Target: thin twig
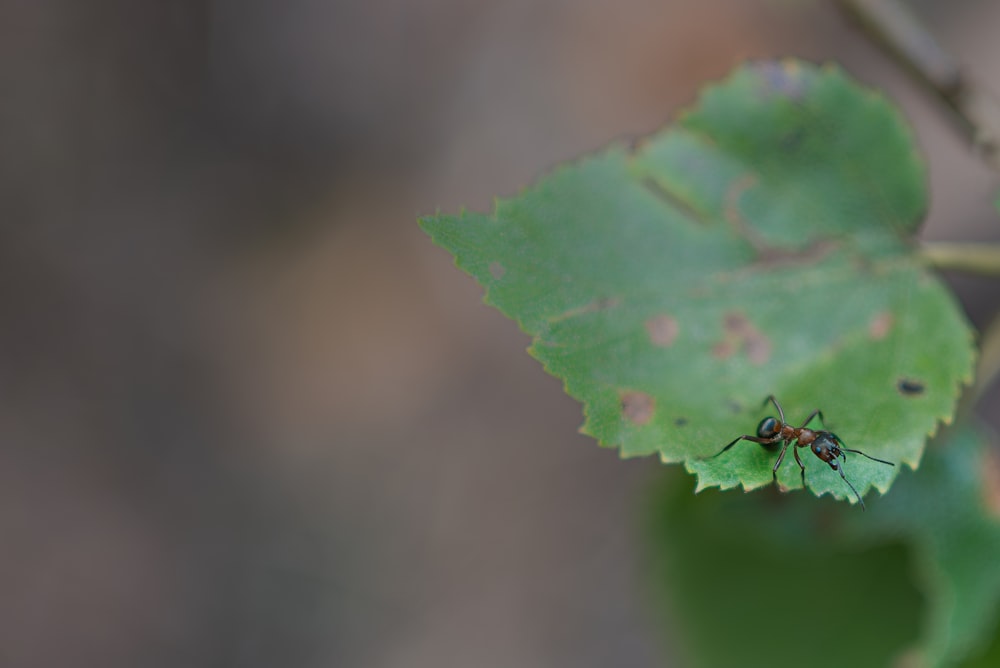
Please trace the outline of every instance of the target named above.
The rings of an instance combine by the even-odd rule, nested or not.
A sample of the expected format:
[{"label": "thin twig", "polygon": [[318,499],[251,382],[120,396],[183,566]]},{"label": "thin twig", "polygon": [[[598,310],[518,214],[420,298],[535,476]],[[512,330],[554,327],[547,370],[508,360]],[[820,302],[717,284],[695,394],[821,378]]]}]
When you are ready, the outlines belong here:
[{"label": "thin twig", "polygon": [[971,78],[906,6],[897,0],[834,0],[850,17],[857,21],[875,43],[889,53],[954,112],[965,135],[992,169],[1000,172],[1000,104],[994,96]]},{"label": "thin twig", "polygon": [[1000,245],[995,244],[945,242],[926,242],[920,246],[920,255],[925,262],[937,269],[944,270],[951,270],[994,277],[1000,277]]},{"label": "thin twig", "polygon": [[987,391],[1000,375],[1000,317],[996,317],[983,331],[980,342],[979,357],[973,389],[970,393],[970,404],[975,404],[983,393]]}]

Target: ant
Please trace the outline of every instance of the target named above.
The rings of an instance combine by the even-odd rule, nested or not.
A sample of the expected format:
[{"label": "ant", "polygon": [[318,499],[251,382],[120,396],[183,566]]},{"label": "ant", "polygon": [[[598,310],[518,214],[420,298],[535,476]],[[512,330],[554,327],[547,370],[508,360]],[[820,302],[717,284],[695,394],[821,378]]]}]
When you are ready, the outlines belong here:
[{"label": "ant", "polygon": [[893,466],[893,463],[872,457],[858,450],[847,448],[838,436],[827,430],[813,430],[805,428],[818,415],[821,423],[825,427],[824,416],[818,408],[806,418],[801,427],[794,427],[786,423],[782,409],[774,396],[770,394],[764,402],[765,406],[769,400],[774,405],[778,412],[780,418],[766,417],[758,424],[756,436],[745,434],[735,439],[727,445],[717,454],[703,459],[710,459],[720,456],[742,440],[752,441],[767,447],[783,441],[783,445],[772,470],[772,477],[777,486],[777,472],[782,463],[789,445],[794,443],[793,453],[800,470],[803,487],[805,487],[805,468],[798,454],[798,448],[809,446],[810,450],[820,459],[829,464],[832,469],[839,472],[840,476],[855,494],[863,512],[866,508],[861,496],[845,476],[839,457],[846,461],[846,452],[856,453],[874,461]]}]

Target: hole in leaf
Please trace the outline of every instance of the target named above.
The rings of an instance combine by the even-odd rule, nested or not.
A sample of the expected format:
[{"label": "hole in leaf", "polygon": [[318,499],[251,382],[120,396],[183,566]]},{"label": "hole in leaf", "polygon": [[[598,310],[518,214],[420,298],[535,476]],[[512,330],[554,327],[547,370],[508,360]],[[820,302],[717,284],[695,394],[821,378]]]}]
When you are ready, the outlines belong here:
[{"label": "hole in leaf", "polygon": [[897,383],[897,388],[901,394],[912,396],[922,394],[925,390],[924,384],[916,380],[901,378]]}]

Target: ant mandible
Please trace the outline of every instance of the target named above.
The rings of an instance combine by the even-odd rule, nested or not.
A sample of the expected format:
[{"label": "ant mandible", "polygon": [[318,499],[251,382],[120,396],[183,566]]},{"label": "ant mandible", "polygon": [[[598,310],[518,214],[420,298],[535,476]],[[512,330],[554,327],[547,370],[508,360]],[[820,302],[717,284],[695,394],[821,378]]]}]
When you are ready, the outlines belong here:
[{"label": "ant mandible", "polygon": [[[786,423],[782,409],[774,396],[770,394],[764,402],[765,406],[769,400],[774,405],[778,412],[780,418],[766,417],[758,424],[756,436],[745,434],[735,439],[727,445],[717,454],[703,459],[710,459],[720,456],[742,440],[751,441],[766,446],[784,442],[772,471],[773,482],[777,485],[777,472],[782,463],[789,445],[794,443],[793,453],[800,470],[803,487],[805,487],[805,468],[798,454],[798,448],[809,446],[810,450],[820,459],[829,464],[832,469],[839,472],[840,476],[855,494],[862,509],[865,510],[865,505],[860,494],[847,479],[838,457],[842,458],[846,462],[846,452],[856,453],[874,461],[893,466],[893,463],[872,457],[858,450],[847,448],[839,437],[825,428],[825,421],[821,411],[817,408],[806,418],[801,427],[794,427]],[[811,430],[806,426],[818,415],[824,430]]]}]

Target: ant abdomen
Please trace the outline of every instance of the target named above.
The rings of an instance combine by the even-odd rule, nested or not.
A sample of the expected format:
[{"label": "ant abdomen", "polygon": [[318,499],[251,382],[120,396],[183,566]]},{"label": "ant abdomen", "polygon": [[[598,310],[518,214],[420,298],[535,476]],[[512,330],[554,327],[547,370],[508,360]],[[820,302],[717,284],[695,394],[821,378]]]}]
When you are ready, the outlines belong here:
[{"label": "ant abdomen", "polygon": [[768,439],[773,438],[778,435],[781,429],[781,424],[775,417],[767,417],[760,422],[757,429],[757,436],[760,438],[764,438]]}]

